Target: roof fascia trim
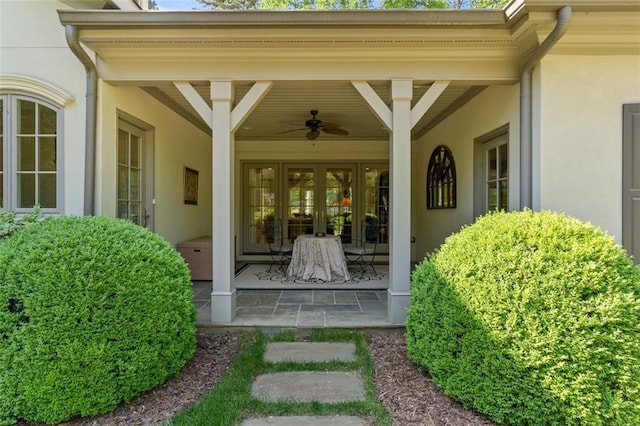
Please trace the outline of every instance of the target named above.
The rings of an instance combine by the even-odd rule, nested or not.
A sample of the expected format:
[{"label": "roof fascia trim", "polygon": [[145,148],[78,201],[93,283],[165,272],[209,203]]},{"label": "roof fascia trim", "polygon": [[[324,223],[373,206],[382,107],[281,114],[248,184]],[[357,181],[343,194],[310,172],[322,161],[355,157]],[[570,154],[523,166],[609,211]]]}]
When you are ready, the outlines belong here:
[{"label": "roof fascia trim", "polygon": [[271,11],[257,10],[227,11],[229,10],[201,11],[143,12],[99,10],[58,10],[62,25],[74,25],[80,29],[115,28],[222,28],[235,27],[268,28],[321,27],[380,28],[391,27],[417,28],[458,27],[507,27],[504,10],[486,10],[329,10]]},{"label": "roof fascia trim", "polygon": [[128,10],[137,11],[144,10],[141,6],[137,1],[133,0],[110,0],[107,2],[111,4],[116,8],[122,10]]},{"label": "roof fascia trim", "polygon": [[577,11],[640,11],[640,3],[636,0],[549,0],[518,0],[513,2],[522,1],[526,7],[538,11],[556,11],[565,6],[571,6],[572,10]]}]

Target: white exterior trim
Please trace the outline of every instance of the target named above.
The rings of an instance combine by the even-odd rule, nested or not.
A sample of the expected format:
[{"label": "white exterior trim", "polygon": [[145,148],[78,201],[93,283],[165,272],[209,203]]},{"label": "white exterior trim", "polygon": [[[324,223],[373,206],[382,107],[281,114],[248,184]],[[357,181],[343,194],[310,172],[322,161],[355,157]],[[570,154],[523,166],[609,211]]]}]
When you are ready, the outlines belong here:
[{"label": "white exterior trim", "polygon": [[442,81],[438,80],[433,83],[422,97],[411,110],[411,129],[413,129],[418,122],[431,107],[448,86],[452,82],[448,81]]},{"label": "white exterior trim", "polygon": [[264,97],[267,94],[273,83],[270,81],[257,81],[250,89],[234,108],[231,113],[231,131],[235,132],[242,123],[247,117],[251,113]]},{"label": "white exterior trim", "polygon": [[234,137],[231,127],[231,121],[233,90],[233,84],[231,80],[211,80],[210,85],[210,97],[212,104],[212,177],[212,237],[214,242],[212,251],[213,273],[213,287],[211,297],[211,319],[213,323],[231,323],[235,317],[235,291],[233,287],[234,273],[234,246],[233,242],[234,216],[234,194],[233,190],[234,174]]},{"label": "white exterior trim", "polygon": [[0,77],[0,91],[5,91],[25,93],[35,96],[39,98],[43,98],[63,108],[74,102],[73,96],[51,84],[41,80],[30,77],[19,76],[15,75],[5,75]]},{"label": "white exterior trim", "polygon": [[181,93],[189,103],[196,111],[205,122],[211,126],[212,118],[212,109],[200,96],[190,83],[186,82],[174,82],[173,84]]},{"label": "white exterior trim", "polygon": [[411,205],[411,109],[411,101],[413,94],[413,81],[409,79],[391,79],[391,88],[393,128],[390,146],[390,194],[391,198],[390,209],[389,279],[388,300],[388,319],[394,324],[403,324],[406,318],[406,309],[409,305],[409,299],[406,295],[410,292],[411,272],[411,209],[406,207]]}]

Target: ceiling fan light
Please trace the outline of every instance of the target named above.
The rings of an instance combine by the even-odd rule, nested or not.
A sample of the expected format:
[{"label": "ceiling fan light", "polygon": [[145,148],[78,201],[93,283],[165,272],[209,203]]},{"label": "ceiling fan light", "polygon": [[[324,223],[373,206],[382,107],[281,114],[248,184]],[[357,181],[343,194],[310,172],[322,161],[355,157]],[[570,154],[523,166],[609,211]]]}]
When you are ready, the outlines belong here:
[{"label": "ceiling fan light", "polygon": [[319,135],[321,131],[329,134],[340,135],[344,136],[349,135],[349,132],[341,128],[341,125],[336,123],[326,123],[321,120],[316,118],[318,111],[316,110],[310,110],[312,118],[305,121],[305,127],[303,128],[290,130],[279,133],[282,134],[300,130],[308,130],[305,137],[309,140],[315,140]]},{"label": "ceiling fan light", "polygon": [[319,130],[315,129],[317,130],[313,130],[309,131],[306,135],[306,138],[309,140],[313,140],[317,139],[320,133]]}]

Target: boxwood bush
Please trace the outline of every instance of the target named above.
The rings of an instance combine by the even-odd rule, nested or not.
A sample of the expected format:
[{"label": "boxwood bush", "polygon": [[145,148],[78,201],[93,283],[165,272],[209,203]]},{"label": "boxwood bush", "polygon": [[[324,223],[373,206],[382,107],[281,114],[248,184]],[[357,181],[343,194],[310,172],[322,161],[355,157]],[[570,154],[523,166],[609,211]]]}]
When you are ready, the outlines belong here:
[{"label": "boxwood bush", "polygon": [[127,221],[103,217],[58,217],[35,223],[15,233],[0,244],[0,423],[12,423],[22,419],[32,422],[58,423],[76,416],[90,416],[112,411],[118,404],[158,385],[177,373],[193,355],[195,348],[195,308],[192,303],[192,290],[188,268],[178,253],[162,238]]},{"label": "boxwood bush", "polygon": [[34,210],[20,217],[18,217],[14,211],[8,211],[0,212],[0,241],[10,236],[17,231],[34,223],[41,221],[43,217],[39,206],[34,206]]},{"label": "boxwood bush", "polygon": [[409,357],[431,375],[432,379],[447,395],[503,424],[540,425],[558,424],[621,425],[640,424],[640,271],[622,248],[610,237],[595,227],[558,213],[526,211],[490,214],[451,236],[416,268],[412,276],[411,301],[406,324]]}]

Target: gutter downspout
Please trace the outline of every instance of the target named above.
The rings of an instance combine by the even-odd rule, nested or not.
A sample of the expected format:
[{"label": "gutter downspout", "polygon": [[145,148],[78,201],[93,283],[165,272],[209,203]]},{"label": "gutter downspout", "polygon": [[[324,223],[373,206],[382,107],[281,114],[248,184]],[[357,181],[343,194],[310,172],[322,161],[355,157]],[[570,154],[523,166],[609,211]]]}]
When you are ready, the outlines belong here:
[{"label": "gutter downspout", "polygon": [[548,52],[565,33],[572,15],[572,11],[571,6],[565,6],[557,12],[557,23],[553,30],[534,52],[528,57],[522,68],[520,84],[520,209],[528,208],[532,208],[532,191],[533,187],[532,183],[533,179],[532,170],[532,91],[532,79],[533,69]]},{"label": "gutter downspout", "polygon": [[72,51],[84,66],[87,74],[86,103],[86,109],[85,150],[85,170],[84,203],[84,216],[94,215],[95,185],[95,159],[97,108],[97,70],[92,60],[79,43],[79,36],[77,27],[73,25],[65,25],[65,35],[67,43]]}]

